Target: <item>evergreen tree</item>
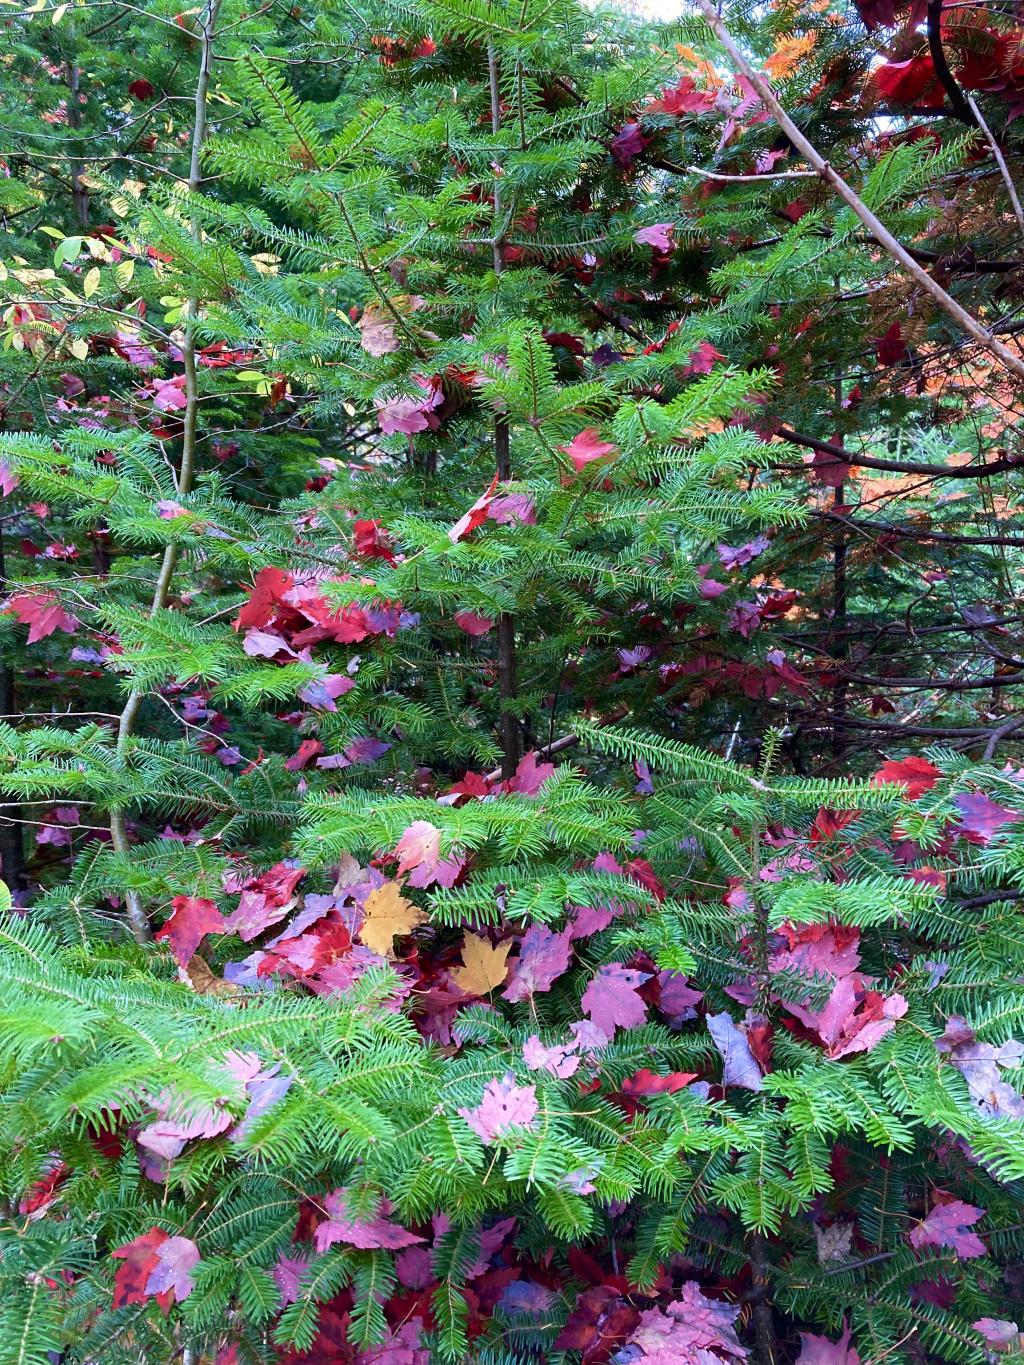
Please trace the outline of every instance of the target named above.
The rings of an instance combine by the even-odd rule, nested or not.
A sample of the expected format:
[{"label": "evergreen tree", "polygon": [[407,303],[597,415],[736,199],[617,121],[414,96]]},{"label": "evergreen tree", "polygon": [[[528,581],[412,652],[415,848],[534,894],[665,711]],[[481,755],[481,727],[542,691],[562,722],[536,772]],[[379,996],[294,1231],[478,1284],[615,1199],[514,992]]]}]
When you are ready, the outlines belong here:
[{"label": "evergreen tree", "polygon": [[[861,20],[820,6],[692,16],[673,30],[563,0],[247,11],[230,0],[180,14],[115,7],[110,59],[74,10],[18,14],[20,45],[5,80],[30,92],[16,125],[28,145],[46,97],[30,66],[51,48],[97,92],[98,153],[69,121],[59,143],[79,166],[50,213],[31,146],[5,192],[18,226],[5,277],[6,717],[0,731],[8,821],[3,863],[13,894],[0,929],[3,1058],[0,1361],[414,1362],[976,1361],[1021,1347],[1012,1304],[1019,1288],[1024,949],[1019,931],[1024,811],[1011,705],[1013,573],[1014,450],[1000,403],[1015,404],[1018,358],[993,318],[1013,304],[1012,65],[1010,19],[864,9],[894,58],[875,70]],[[176,102],[158,172],[136,176],[127,115],[100,70],[142,72],[154,98]],[[853,737],[892,726],[918,741],[906,757],[862,758]],[[962,213],[978,200],[986,211],[973,257],[957,242]],[[970,388],[934,379],[953,353],[975,368]],[[870,523],[885,553],[865,564],[852,537]],[[893,498],[903,521],[872,526]]]}]

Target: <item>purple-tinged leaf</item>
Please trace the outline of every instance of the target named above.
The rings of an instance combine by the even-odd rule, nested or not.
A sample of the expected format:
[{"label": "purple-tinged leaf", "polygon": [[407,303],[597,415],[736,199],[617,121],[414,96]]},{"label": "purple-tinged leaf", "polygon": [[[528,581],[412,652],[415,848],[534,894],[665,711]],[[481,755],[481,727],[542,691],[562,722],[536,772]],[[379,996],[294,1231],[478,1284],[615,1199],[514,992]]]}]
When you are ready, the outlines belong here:
[{"label": "purple-tinged leaf", "polygon": [[314,708],[333,712],[337,710],[335,703],[336,698],[351,690],[355,685],[354,679],[345,675],[328,673],[324,677],[312,680],[299,690],[298,697]]},{"label": "purple-tinged leaf", "polygon": [[655,224],[641,229],[634,233],[633,240],[639,245],[647,245],[662,253],[671,253],[674,249],[674,243],[672,239],[674,224],[669,222]]},{"label": "purple-tinged leaf", "polygon": [[771,541],[763,534],[756,537],[751,541],[737,547],[733,547],[723,544],[718,545],[717,550],[719,558],[724,568],[728,571],[732,571],[747,564],[769,548]]},{"label": "purple-tinged leaf", "polygon": [[981,1334],[989,1350],[996,1351],[1005,1351],[1015,1344],[1021,1335],[1021,1331],[1016,1322],[989,1318],[982,1318],[972,1323],[972,1327]]},{"label": "purple-tinged leaf", "polygon": [[536,514],[534,501],[528,494],[520,493],[499,494],[492,499],[487,510],[488,519],[500,524],[514,524],[531,525],[536,524]]},{"label": "purple-tinged leaf", "polygon": [[834,1343],[823,1336],[807,1333],[800,1333],[801,1351],[795,1365],[861,1365],[861,1359],[857,1351],[850,1346],[850,1328],[845,1326],[843,1334],[839,1341]]},{"label": "purple-tinged leaf", "polygon": [[280,1292],[279,1308],[283,1308],[300,1297],[303,1278],[309,1268],[310,1262],[307,1257],[289,1257],[281,1254],[272,1269],[272,1274]]},{"label": "purple-tinged leaf", "polygon": [[638,1324],[628,1340],[643,1349],[637,1365],[709,1365],[720,1359],[746,1360],[747,1353],[736,1336],[734,1324],[741,1311],[739,1306],[705,1296],[696,1281],[686,1281],[682,1286],[680,1299],[667,1305],[665,1310],[655,1307],[642,1313]]},{"label": "purple-tinged leaf", "polygon": [[567,930],[556,935],[544,925],[536,924],[531,926],[523,938],[510,982],[502,996],[509,1001],[520,1002],[530,998],[535,994],[549,991],[555,981],[568,969],[571,955],[571,937]]},{"label": "purple-tinged leaf", "polygon": [[640,986],[649,979],[650,974],[631,969],[619,963],[611,963],[601,967],[582,996],[581,1008],[610,1041],[617,1027],[631,1029],[644,1023],[646,1019],[646,1005],[637,992]]},{"label": "purple-tinged leaf", "polygon": [[195,1243],[189,1239],[181,1236],[174,1236],[161,1243],[156,1249],[157,1263],[150,1273],[146,1286],[146,1293],[154,1296],[173,1290],[177,1303],[183,1300],[191,1293],[193,1286],[191,1272],[200,1260],[200,1253]]},{"label": "purple-tinged leaf", "polygon": [[294,651],[285,639],[278,633],[257,628],[252,628],[247,631],[243,640],[243,651],[251,657],[275,658],[280,653],[292,658],[296,657]]},{"label": "purple-tinged leaf", "polygon": [[499,1310],[510,1316],[523,1316],[540,1317],[548,1312],[558,1297],[554,1291],[532,1280],[517,1280],[505,1286],[498,1303]]},{"label": "purple-tinged leaf", "polygon": [[399,1252],[395,1258],[395,1272],[400,1283],[411,1290],[421,1290],[435,1281],[436,1277],[430,1252],[424,1246],[411,1246]]},{"label": "purple-tinged leaf", "polygon": [[722,1083],[724,1087],[734,1086],[752,1091],[760,1091],[763,1083],[761,1071],[752,1053],[745,1033],[737,1026],[727,1011],[707,1016],[708,1029],[723,1060],[723,1070]]},{"label": "purple-tinged leaf", "polygon": [[1003,807],[982,793],[965,793],[953,797],[953,804],[960,813],[959,828],[966,834],[974,837],[982,843],[987,843],[1001,827],[1021,820],[1024,816],[1022,812]]},{"label": "purple-tinged leaf", "polygon": [[382,1200],[374,1217],[370,1219],[351,1218],[347,1210],[345,1189],[336,1189],[321,1201],[330,1217],[317,1227],[314,1234],[314,1241],[318,1251],[322,1253],[337,1242],[342,1242],[361,1249],[384,1249],[395,1250],[423,1242],[424,1238],[390,1221],[387,1216],[392,1209],[388,1200]]},{"label": "purple-tinged leaf", "polygon": [[985,1209],[969,1205],[960,1199],[952,1199],[945,1202],[937,1203],[925,1218],[911,1229],[908,1235],[909,1243],[917,1249],[926,1246],[949,1247],[960,1257],[964,1259],[986,1255],[986,1248],[979,1236],[968,1230],[985,1215]]}]

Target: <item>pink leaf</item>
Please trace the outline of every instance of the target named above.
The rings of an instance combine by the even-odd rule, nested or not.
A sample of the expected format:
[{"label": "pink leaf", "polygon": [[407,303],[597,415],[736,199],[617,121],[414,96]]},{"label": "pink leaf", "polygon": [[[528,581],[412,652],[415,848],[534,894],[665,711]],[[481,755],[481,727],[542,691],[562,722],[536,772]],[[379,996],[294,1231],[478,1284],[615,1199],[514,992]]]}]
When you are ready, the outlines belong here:
[{"label": "pink leaf", "polygon": [[9,464],[6,460],[0,460],[0,491],[5,496],[10,496],[20,483],[18,474],[12,470]]},{"label": "pink leaf", "polygon": [[361,1249],[384,1249],[395,1250],[423,1242],[424,1238],[390,1221],[386,1216],[390,1211],[390,1204],[385,1200],[379,1205],[376,1215],[370,1219],[361,1219],[350,1216],[346,1204],[346,1190],[339,1189],[324,1197],[323,1204],[329,1215],[328,1220],[317,1227],[314,1234],[315,1247],[322,1253],[337,1242],[343,1242]]},{"label": "pink leaf", "polygon": [[861,1051],[871,1051],[895,1026],[896,1021],[906,1013],[908,1006],[905,998],[897,993],[887,998],[866,986],[858,972],[838,979],[827,1004],[818,1012],[797,1004],[785,1003],[785,1008],[816,1032],[833,1060]]},{"label": "pink leaf", "polygon": [[399,840],[394,853],[399,859],[397,872],[399,876],[415,867],[425,866],[432,871],[436,867],[440,857],[440,845],[441,831],[427,821],[415,821],[408,826]]},{"label": "pink leaf", "polygon": [[182,1236],[174,1236],[163,1242],[156,1250],[157,1263],[151,1271],[146,1286],[147,1295],[155,1296],[172,1290],[179,1303],[189,1295],[193,1287],[191,1272],[200,1260],[200,1253],[194,1242]]},{"label": "pink leaf", "polygon": [[504,998],[514,1002],[520,1002],[531,998],[534,994],[549,991],[555,981],[568,969],[571,951],[571,935],[566,931],[556,935],[544,925],[536,924],[531,926],[523,938],[518,959],[509,985],[503,993]]},{"label": "pink leaf", "polygon": [[734,1325],[741,1307],[705,1296],[696,1282],[691,1280],[683,1284],[679,1301],[668,1304],[665,1310],[655,1307],[641,1313],[639,1323],[627,1341],[643,1349],[637,1365],[684,1365],[688,1362],[708,1364],[723,1358],[746,1359],[747,1353],[736,1336]]},{"label": "pink leaf", "polygon": [[568,445],[557,447],[569,457],[578,473],[589,464],[618,454],[618,448],[612,443],[601,441],[599,429],[595,427],[588,427],[576,435]]},{"label": "pink leaf", "polygon": [[185,377],[183,373],[168,380],[152,379],[152,387],[154,392],[153,405],[156,410],[163,412],[170,412],[184,409],[187,405],[188,400],[185,391]]},{"label": "pink leaf", "polygon": [[560,1078],[567,1078],[575,1074],[580,1064],[576,1043],[546,1047],[537,1035],[531,1035],[523,1045],[523,1059],[527,1067],[532,1071],[545,1070]]},{"label": "pink leaf", "polygon": [[481,615],[469,610],[462,610],[455,613],[454,619],[459,628],[469,635],[476,637],[486,634],[493,628],[495,622],[491,618]]},{"label": "pink leaf", "polygon": [[377,400],[379,426],[383,435],[401,433],[411,435],[428,429],[433,430],[439,427],[440,419],[434,410],[444,404],[444,394],[440,385],[428,380],[416,380],[425,391],[422,396],[405,395],[391,400]]},{"label": "pink leaf", "polygon": [[639,987],[649,979],[650,974],[630,969],[619,963],[611,963],[601,967],[584,992],[581,1002],[582,1009],[610,1041],[617,1027],[631,1029],[644,1023],[646,1018],[646,1005],[637,993]]},{"label": "pink leaf", "polygon": [[842,1336],[838,1342],[833,1343],[823,1336],[807,1333],[800,1333],[801,1351],[795,1365],[861,1365],[860,1357],[857,1351],[850,1346],[850,1329],[845,1327]]},{"label": "pink leaf", "polygon": [[674,223],[658,223],[639,230],[635,233],[633,239],[635,243],[642,245],[648,245],[661,252],[668,253],[674,249],[672,234],[674,230]]},{"label": "pink leaf", "polygon": [[305,872],[303,868],[290,867],[280,862],[263,875],[252,879],[242,888],[238,908],[225,920],[224,931],[236,934],[245,941],[249,941],[268,927],[282,920],[294,903],[294,888]]},{"label": "pink leaf", "polygon": [[432,1352],[421,1346],[424,1327],[423,1319],[417,1315],[395,1327],[389,1327],[384,1340],[359,1352],[355,1357],[355,1365],[431,1365]]},{"label": "pink leaf", "polygon": [[482,1101],[475,1109],[461,1108],[457,1111],[472,1130],[486,1143],[491,1143],[515,1128],[532,1128],[538,1111],[535,1089],[533,1085],[520,1087],[509,1072],[502,1080],[494,1079],[485,1087]]},{"label": "pink leaf", "polygon": [[503,791],[514,792],[525,795],[535,795],[543,784],[555,771],[554,765],[547,762],[538,762],[537,751],[531,751],[523,756],[512,778],[507,779],[503,785]]},{"label": "pink leaf", "polygon": [[364,310],[358,324],[361,335],[361,346],[370,355],[377,358],[400,349],[400,345],[395,330],[395,321],[390,314],[385,314],[379,305],[371,303]]},{"label": "pink leaf", "polygon": [[282,653],[292,658],[296,657],[295,653],[284,638],[277,633],[256,628],[250,628],[246,633],[243,642],[243,651],[251,657],[261,657],[271,659]]},{"label": "pink leaf", "polygon": [[925,1246],[949,1247],[960,1257],[969,1258],[986,1255],[986,1248],[980,1237],[968,1229],[985,1215],[985,1210],[968,1204],[958,1199],[951,1199],[945,1202],[937,1202],[925,1219],[911,1229],[907,1237],[911,1245],[918,1249]]},{"label": "pink leaf", "polygon": [[687,363],[682,372],[685,377],[691,377],[710,374],[717,363],[725,360],[726,356],[720,352],[709,342],[702,342],[690,353]]},{"label": "pink leaf", "polygon": [[531,525],[536,524],[536,514],[533,499],[527,494],[512,493],[495,495],[488,508],[488,519],[500,524],[515,524]]},{"label": "pink leaf", "polygon": [[306,1257],[289,1257],[281,1254],[272,1269],[272,1274],[280,1292],[279,1307],[282,1308],[299,1299],[303,1277],[309,1268],[310,1262]]},{"label": "pink leaf", "polygon": [[982,1318],[972,1323],[972,1327],[981,1334],[987,1347],[994,1351],[1005,1350],[1014,1344],[1020,1335],[1020,1330],[1016,1322],[986,1318]]}]

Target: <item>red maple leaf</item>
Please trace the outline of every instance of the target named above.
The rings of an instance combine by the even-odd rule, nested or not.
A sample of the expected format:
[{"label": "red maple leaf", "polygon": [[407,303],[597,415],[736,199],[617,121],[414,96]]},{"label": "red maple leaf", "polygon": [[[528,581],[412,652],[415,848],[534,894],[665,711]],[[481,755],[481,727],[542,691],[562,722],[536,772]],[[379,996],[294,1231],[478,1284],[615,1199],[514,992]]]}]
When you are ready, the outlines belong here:
[{"label": "red maple leaf", "polygon": [[906,795],[909,800],[916,800],[933,787],[941,772],[926,759],[911,755],[901,760],[887,759],[872,777],[873,785],[881,785],[886,783],[903,784],[906,788]]},{"label": "red maple leaf", "polygon": [[638,1325],[641,1315],[609,1285],[598,1284],[583,1293],[554,1344],[556,1350],[578,1350],[582,1352],[582,1365],[601,1365]]},{"label": "red maple leaf", "polygon": [[489,507],[495,495],[498,483],[498,475],[496,471],[488,488],[449,530],[448,535],[452,543],[457,543],[465,538],[487,519]]},{"label": "red maple leaf", "polygon": [[[115,1309],[135,1304],[144,1304],[152,1296],[147,1290],[149,1279],[159,1262],[157,1253],[160,1246],[170,1240],[168,1234],[159,1228],[153,1227],[129,1243],[117,1248],[110,1253],[113,1258],[123,1260],[115,1275],[113,1305]],[[155,1296],[162,1310],[166,1313],[173,1299],[173,1291],[169,1289]]]},{"label": "red maple leaf", "polygon": [[177,896],[172,901],[172,913],[155,936],[156,941],[168,941],[178,964],[184,968],[193,956],[202,938],[209,933],[225,933],[224,916],[213,901],[202,897]]},{"label": "red maple leaf", "polygon": [[282,604],[283,596],[294,584],[293,576],[275,567],[269,566],[260,570],[256,575],[248,603],[242,608],[234,623],[236,630],[264,626],[272,619],[278,607]]},{"label": "red maple leaf", "polygon": [[392,565],[395,563],[395,556],[387,533],[379,520],[357,520],[353,527],[353,543],[355,551],[365,558],[374,558],[381,559]]},{"label": "red maple leaf", "polygon": [[80,624],[77,618],[65,610],[55,595],[49,592],[26,592],[17,594],[8,600],[7,608],[13,612],[19,623],[29,625],[28,644],[33,644],[59,630],[72,634]]}]

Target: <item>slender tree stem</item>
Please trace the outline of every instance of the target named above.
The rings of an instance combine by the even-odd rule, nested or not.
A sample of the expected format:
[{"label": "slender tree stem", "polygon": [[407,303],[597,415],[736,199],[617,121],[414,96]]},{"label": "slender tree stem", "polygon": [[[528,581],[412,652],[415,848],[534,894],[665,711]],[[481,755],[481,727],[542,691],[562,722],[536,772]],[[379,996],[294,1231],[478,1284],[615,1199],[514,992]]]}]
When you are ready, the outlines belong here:
[{"label": "slender tree stem", "polygon": [[[499,734],[502,751],[501,777],[508,778],[513,776],[518,766],[522,751],[522,738],[520,726],[512,708],[518,695],[515,625],[514,614],[502,612],[497,623],[497,655],[500,705]],[[504,418],[500,415],[495,419],[494,442],[497,475],[500,481],[508,481],[512,476],[509,428]],[[500,176],[496,175],[494,180],[492,245],[494,273],[500,277],[503,270],[502,209]],[[492,133],[497,134],[501,127],[500,83],[496,52],[492,44],[488,49],[488,63]]]},{"label": "slender tree stem", "polygon": [[[89,192],[83,181],[84,171],[83,161],[76,156],[70,169],[74,211],[77,224],[84,229],[88,226],[90,215],[90,201]],[[76,62],[70,62],[68,68],[68,124],[70,128],[77,131],[81,126],[81,110],[80,99],[81,71]]]},{"label": "slender tree stem", "polygon": [[[184,375],[185,402],[181,454],[176,480],[177,495],[184,496],[191,490],[195,466],[199,394],[197,378],[195,337],[192,325],[197,304],[190,299],[186,312],[185,336],[181,347]],[[200,53],[200,66],[196,87],[188,188],[195,193],[202,185],[201,157],[206,135],[208,98],[213,59],[213,43],[220,0],[208,0],[203,19]],[[166,607],[178,558],[178,546],[169,544],[164,551],[148,615],[153,619]],[[144,695],[141,689],[133,688],[120,716],[117,735],[117,755],[125,761]],[[134,937],[141,945],[151,940],[151,931],[140,893],[130,888],[126,893],[126,913]],[[111,842],[119,854],[127,856],[129,845],[123,807],[117,807],[110,813]],[[198,240],[200,224],[193,218],[192,234]]]},{"label": "slender tree stem", "polygon": [[[840,481],[834,489],[832,510],[837,516],[833,561],[833,602],[831,630],[835,636],[835,646],[845,662],[848,651],[847,618],[847,600],[848,596],[847,573],[848,566],[846,529],[840,518],[844,509],[845,481]],[[833,730],[831,744],[834,757],[841,758],[846,746],[847,735],[841,724],[847,709],[848,683],[840,673],[833,690]],[[835,412],[837,423],[841,414],[843,392],[841,371],[837,368],[835,384]],[[837,443],[844,448],[844,441],[840,435]]]},{"label": "slender tree stem", "polygon": [[767,80],[754,67],[738,46],[710,0],[696,0],[697,5],[737,69],[745,76],[794,146],[863,223],[877,243],[891,255],[926,293],[975,341],[999,360],[1004,367],[1018,379],[1024,381],[1024,361],[1012,352],[938,284],[860,198],[852,188],[818,151],[787,113],[774,94]]},{"label": "slender tree stem", "polygon": [[[22,888],[24,879],[23,817],[21,803],[11,803],[0,823],[0,874],[12,891]],[[14,671],[6,659],[0,666],[0,715],[13,716],[17,710],[17,701]],[[0,593],[6,593],[7,581],[3,532],[0,526]]]}]

